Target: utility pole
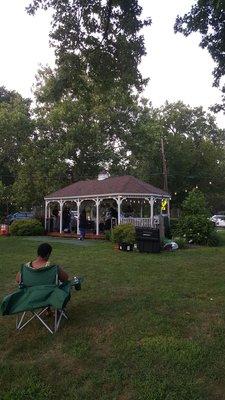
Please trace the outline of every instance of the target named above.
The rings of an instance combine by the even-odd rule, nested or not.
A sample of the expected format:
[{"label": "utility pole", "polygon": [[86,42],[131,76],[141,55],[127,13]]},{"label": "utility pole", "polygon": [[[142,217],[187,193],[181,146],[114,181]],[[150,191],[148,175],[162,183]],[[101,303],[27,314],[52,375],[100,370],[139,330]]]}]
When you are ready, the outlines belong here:
[{"label": "utility pole", "polygon": [[168,179],[167,164],[165,156],[164,146],[164,142],[162,137],[161,139],[161,150],[162,154],[163,168],[163,178],[164,186],[164,190],[168,192]]}]

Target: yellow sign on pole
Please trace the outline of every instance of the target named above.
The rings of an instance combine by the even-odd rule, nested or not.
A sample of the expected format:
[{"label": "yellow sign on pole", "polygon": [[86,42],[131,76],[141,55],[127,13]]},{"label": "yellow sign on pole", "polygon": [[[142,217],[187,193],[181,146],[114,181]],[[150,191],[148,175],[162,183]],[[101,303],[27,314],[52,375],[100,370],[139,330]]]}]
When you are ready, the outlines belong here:
[{"label": "yellow sign on pole", "polygon": [[162,199],[161,206],[161,211],[166,211],[167,210],[168,200],[166,199]]}]

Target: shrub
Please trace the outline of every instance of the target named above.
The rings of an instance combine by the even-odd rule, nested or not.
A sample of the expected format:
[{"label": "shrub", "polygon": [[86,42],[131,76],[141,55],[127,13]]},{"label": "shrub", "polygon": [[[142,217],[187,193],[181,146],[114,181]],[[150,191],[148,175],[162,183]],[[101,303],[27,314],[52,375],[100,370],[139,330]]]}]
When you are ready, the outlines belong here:
[{"label": "shrub", "polygon": [[189,194],[182,204],[182,214],[179,220],[176,231],[177,236],[184,238],[188,241],[197,244],[203,245],[208,244],[208,240],[213,233],[215,229],[212,222],[208,218],[209,213],[206,204],[204,194],[198,190],[194,189]]},{"label": "shrub", "polygon": [[209,212],[206,203],[204,194],[199,190],[197,189],[193,189],[188,195],[187,197],[182,204],[182,215],[204,215],[207,217],[209,216]]},{"label": "shrub", "polygon": [[181,237],[177,237],[173,239],[175,243],[176,242],[177,244],[179,249],[184,249],[188,247],[188,244],[186,239]]},{"label": "shrub", "polygon": [[209,236],[207,240],[207,245],[212,247],[216,247],[221,245],[222,244],[221,242],[221,238],[219,234],[217,234],[219,233],[215,231],[213,232],[209,235]]},{"label": "shrub", "polygon": [[121,243],[130,244],[134,244],[136,240],[136,234],[134,225],[130,224],[122,224],[118,225],[112,229],[112,241],[115,243]]},{"label": "shrub", "polygon": [[105,240],[109,240],[110,242],[111,238],[112,234],[111,235],[111,230],[108,230],[104,232],[105,238]]},{"label": "shrub", "polygon": [[179,220],[179,221],[176,232],[178,236],[184,238],[188,241],[197,244],[207,244],[207,241],[210,236],[214,231],[214,227],[212,222],[204,215],[187,215],[183,217]]},{"label": "shrub", "polygon": [[41,235],[44,233],[44,229],[40,221],[33,219],[26,219],[28,220],[24,220],[14,221],[10,226],[10,234],[14,236],[30,236]]},{"label": "shrub", "polygon": [[170,218],[170,227],[172,234],[173,235],[177,228],[177,227],[179,220],[178,218]]}]

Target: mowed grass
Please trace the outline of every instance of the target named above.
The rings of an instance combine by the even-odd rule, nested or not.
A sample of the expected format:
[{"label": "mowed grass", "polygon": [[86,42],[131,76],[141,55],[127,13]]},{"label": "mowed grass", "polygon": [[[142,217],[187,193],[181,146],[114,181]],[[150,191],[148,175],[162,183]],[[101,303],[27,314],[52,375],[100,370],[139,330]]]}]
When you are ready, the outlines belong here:
[{"label": "mowed grass", "polygon": [[[0,317],[0,400],[19,400],[26,399],[43,400],[60,399],[77,400],[218,400],[225,399],[225,247],[213,248],[196,248],[169,253],[151,254],[128,253],[115,251],[110,243],[96,242],[89,246],[76,246],[70,243],[53,243],[52,261],[64,265],[71,275],[81,275],[86,278],[81,291],[72,293],[72,299],[68,307],[69,321],[62,324],[58,333],[53,336],[35,322],[27,326],[19,334],[15,330],[15,316]],[[1,272],[0,288],[2,296],[15,289],[14,278],[21,263],[34,258],[38,242],[20,238],[0,238]]]}]

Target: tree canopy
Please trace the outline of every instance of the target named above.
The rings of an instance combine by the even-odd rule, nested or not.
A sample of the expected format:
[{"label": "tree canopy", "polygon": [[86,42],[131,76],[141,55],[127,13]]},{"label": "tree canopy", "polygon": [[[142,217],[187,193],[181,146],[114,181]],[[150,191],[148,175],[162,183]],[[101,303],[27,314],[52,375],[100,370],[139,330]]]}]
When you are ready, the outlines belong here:
[{"label": "tree canopy", "polygon": [[13,201],[12,190],[12,186],[17,179],[18,173],[22,160],[22,153],[25,143],[29,142],[33,133],[34,123],[31,118],[30,100],[22,98],[17,92],[8,90],[4,87],[0,87],[0,165],[0,203],[2,212],[6,212],[9,202]]},{"label": "tree canopy", "polygon": [[[198,0],[195,5],[193,5],[190,11],[183,16],[178,16],[175,25],[175,32],[180,32],[187,36],[194,32],[199,32],[202,37],[200,44],[201,47],[207,49],[215,62],[216,66],[213,72],[214,80],[214,85],[218,87],[222,81],[222,79],[225,75],[225,4],[224,0]],[[225,96],[223,95],[223,107],[216,107],[216,110],[225,109]],[[225,85],[221,88],[224,95],[225,92]]]},{"label": "tree canopy", "polygon": [[39,7],[44,9],[51,8],[53,12],[52,30],[50,35],[52,43],[56,50],[56,61],[59,72],[58,77],[58,88],[61,92],[72,87],[76,93],[80,91],[88,91],[90,83],[93,82],[104,91],[110,90],[114,87],[119,87],[123,90],[130,91],[134,88],[140,92],[146,82],[142,77],[138,69],[142,57],[145,53],[144,38],[141,32],[142,28],[150,24],[150,19],[141,19],[142,9],[138,4],[138,0],[94,0],[90,1],[84,0],[61,1],[55,0],[34,0],[27,9],[30,14],[34,14]]}]

